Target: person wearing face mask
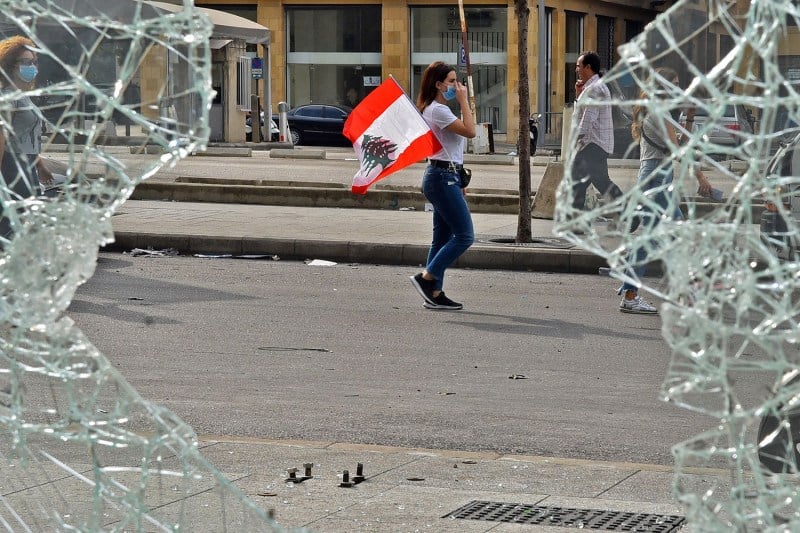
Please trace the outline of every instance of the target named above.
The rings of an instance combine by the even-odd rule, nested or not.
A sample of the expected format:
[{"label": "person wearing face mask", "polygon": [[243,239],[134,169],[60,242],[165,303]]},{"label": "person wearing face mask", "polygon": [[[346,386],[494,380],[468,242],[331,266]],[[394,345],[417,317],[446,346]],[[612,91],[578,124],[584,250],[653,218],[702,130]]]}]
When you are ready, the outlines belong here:
[{"label": "person wearing face mask", "polygon": [[[471,215],[465,198],[466,188],[462,186],[461,173],[466,139],[476,137],[475,121],[468,103],[466,87],[457,80],[455,68],[438,61],[431,64],[423,74],[416,104],[423,117],[442,145],[442,149],[430,157],[422,182],[423,193],[433,207],[433,234],[425,269],[409,279],[422,297],[426,308],[441,310],[461,310],[463,305],[448,298],[443,291],[445,270],[474,243],[474,231]],[[459,103],[462,119],[458,118],[446,104],[454,99]]]},{"label": "person wearing face mask", "polygon": [[[39,113],[25,92],[33,89],[38,71],[38,63],[34,42],[24,36],[13,36],[0,41],[0,82],[3,93],[10,94],[14,97],[9,114],[2,117],[2,127],[0,127],[0,171],[2,178],[10,192],[11,199],[17,200],[41,194],[41,184],[48,185],[53,183],[53,177],[40,157],[41,147],[42,123]],[[10,236],[10,228],[7,218],[3,217],[0,221],[0,236],[5,237]]]}]

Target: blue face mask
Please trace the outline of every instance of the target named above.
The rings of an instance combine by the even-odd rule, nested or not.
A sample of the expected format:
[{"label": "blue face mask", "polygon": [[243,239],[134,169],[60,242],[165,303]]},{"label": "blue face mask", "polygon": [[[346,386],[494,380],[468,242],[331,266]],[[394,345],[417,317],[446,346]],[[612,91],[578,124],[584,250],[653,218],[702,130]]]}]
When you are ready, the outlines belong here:
[{"label": "blue face mask", "polygon": [[450,85],[447,90],[443,93],[444,98],[449,101],[450,100],[454,99],[456,95],[456,86],[454,85]]},{"label": "blue face mask", "polygon": [[38,74],[38,68],[34,65],[21,65],[19,68],[19,76],[21,80],[27,83],[31,82],[35,79]]}]

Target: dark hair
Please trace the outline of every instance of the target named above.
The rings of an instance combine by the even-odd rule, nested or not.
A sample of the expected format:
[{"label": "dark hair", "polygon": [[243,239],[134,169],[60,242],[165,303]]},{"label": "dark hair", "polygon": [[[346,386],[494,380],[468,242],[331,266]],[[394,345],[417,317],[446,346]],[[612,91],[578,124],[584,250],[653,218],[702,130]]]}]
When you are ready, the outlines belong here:
[{"label": "dark hair", "polygon": [[583,58],[583,66],[588,66],[595,74],[599,74],[601,67],[601,60],[599,55],[592,51],[586,51],[581,54]]},{"label": "dark hair", "polygon": [[19,57],[24,51],[28,50],[33,51],[36,47],[34,42],[26,37],[20,35],[16,35],[0,41],[0,71],[3,75],[0,81],[1,85],[6,85],[6,81],[10,81],[14,79],[14,73],[16,69],[16,64]]},{"label": "dark hair", "polygon": [[[643,124],[647,111],[646,107],[643,105],[634,105],[632,114],[631,133],[634,140],[638,141],[641,137],[642,124]],[[655,72],[669,83],[672,83],[672,81],[679,78],[677,72],[670,68],[662,67],[661,68],[657,68]],[[650,96],[643,89],[640,95],[640,99],[645,100]],[[655,76],[650,79],[651,84],[658,82]]]},{"label": "dark hair", "polygon": [[428,66],[423,74],[421,83],[416,103],[418,110],[421,111],[436,99],[438,90],[436,87],[436,82],[443,82],[447,77],[451,71],[455,71],[455,68],[441,61],[436,61]]}]

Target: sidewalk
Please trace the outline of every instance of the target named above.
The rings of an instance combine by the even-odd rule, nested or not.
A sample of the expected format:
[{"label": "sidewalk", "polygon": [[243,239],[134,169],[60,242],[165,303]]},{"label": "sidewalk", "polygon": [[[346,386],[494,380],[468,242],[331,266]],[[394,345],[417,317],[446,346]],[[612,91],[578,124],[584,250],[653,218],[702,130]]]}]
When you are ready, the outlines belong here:
[{"label": "sidewalk", "polygon": [[[425,165],[412,165],[378,184],[364,197],[353,197],[348,188],[357,164],[352,149],[304,147],[251,152],[243,158],[242,147],[215,147],[207,154],[190,157],[168,172],[161,172],[138,187],[133,197],[146,200],[129,200],[112,219],[116,240],[107,250],[126,251],[137,248],[158,250],[172,248],[187,254],[273,255],[283,259],[324,259],[339,262],[358,262],[420,266],[425,260],[430,242],[431,213],[426,213],[418,185]],[[515,189],[516,158],[504,153],[467,156],[480,176],[480,186],[473,189],[472,201],[495,206],[473,214],[477,242],[455,265],[460,267],[595,273],[606,261],[552,235],[553,220],[532,219],[533,244],[517,245],[513,243],[516,234],[518,197]],[[269,159],[291,160],[298,171],[289,178],[263,171]],[[549,157],[539,156],[535,162],[534,182],[543,172]],[[318,168],[322,159],[337,165],[334,172],[320,175]],[[123,146],[117,150],[135,167],[137,160]],[[394,209],[363,208],[372,202],[376,205],[395,205]],[[625,162],[621,164],[631,168],[634,162]]]},{"label": "sidewalk", "polygon": [[[424,264],[430,242],[431,214],[423,211],[402,211],[206,203],[147,201],[129,200],[112,219],[116,242],[107,246],[106,250],[129,251],[134,248],[174,249],[187,254],[220,254],[277,256],[282,259],[322,259],[339,262],[415,265]],[[552,235],[552,220],[533,219],[532,230],[536,242],[529,245],[513,245],[517,224],[517,216],[496,214],[473,214],[477,243],[457,261],[455,267],[597,273],[599,267],[607,265],[605,260]]]},{"label": "sidewalk", "polygon": [[[424,211],[426,203],[418,188],[424,165],[416,164],[375,185],[365,196],[352,196],[348,185],[358,165],[352,153],[308,148],[282,151],[278,159],[292,158],[292,176],[264,171],[275,153],[255,153],[249,158],[196,156],[182,162],[170,172],[162,172],[140,185],[129,200],[112,219],[116,241],[106,249],[124,252],[133,248],[172,249],[191,254],[269,255],[287,259],[325,259],[333,261],[409,265],[417,266],[424,263],[430,241],[431,214]],[[533,243],[515,244],[518,221],[517,165],[512,157],[498,154],[472,157],[475,177],[468,198],[472,208],[477,243],[456,262],[456,267],[584,273],[595,273],[607,264],[604,259],[553,235],[553,220],[532,218]],[[613,176],[623,189],[634,186],[637,161],[613,160]],[[533,191],[537,189],[549,158],[537,158],[532,168]],[[326,174],[318,171],[322,157],[332,165]],[[719,178],[715,185],[728,191],[734,185]]]},{"label": "sidewalk", "polygon": [[[417,266],[424,263],[430,238],[430,213],[424,212],[425,202],[419,189],[424,163],[409,166],[375,185],[365,196],[353,196],[348,189],[358,163],[350,147],[311,147],[279,148],[261,151],[245,146],[213,146],[205,153],[191,156],[140,184],[112,221],[116,240],[105,249],[118,251],[173,248],[183,253],[279,256],[284,259],[325,259],[338,262],[366,262]],[[518,158],[510,153],[511,146],[499,146],[495,154],[465,154],[465,162],[473,168],[474,178],[469,197],[475,226],[476,244],[454,265],[459,267],[594,273],[606,265],[605,260],[553,235],[553,220],[532,219],[533,243],[515,244],[518,221]],[[638,160],[610,160],[611,176],[624,190],[635,185]],[[129,146],[107,147],[108,151],[125,162],[132,173],[154,156],[145,154],[132,154]],[[531,168],[532,190],[536,192],[550,157],[542,154],[533,157]],[[736,185],[733,179],[711,175],[712,182],[727,193]],[[56,146],[47,154],[51,159],[66,161],[67,155]],[[86,171],[103,173],[102,163]],[[284,169],[291,172],[273,172],[271,168]],[[319,171],[323,159],[326,172]]]},{"label": "sidewalk", "polygon": [[[305,527],[318,532],[410,532],[415,531],[456,532],[564,532],[563,526],[622,531],[686,532],[682,509],[672,498],[673,469],[658,465],[614,463],[571,459],[457,451],[410,449],[328,442],[216,441],[202,441],[201,452],[259,506],[271,513],[284,528]],[[698,468],[682,476],[681,481],[698,492],[727,484],[728,471]],[[363,465],[364,481],[349,488],[340,487],[343,469],[354,477],[359,463]],[[303,476],[305,463],[312,463],[312,478],[301,483],[287,483],[287,468],[298,468],[297,476]],[[608,511],[600,517],[592,511]]]},{"label": "sidewalk", "polygon": [[[191,451],[172,448],[168,437],[158,446],[158,459],[144,465],[138,445],[111,450],[99,444],[90,448],[102,458],[103,476],[88,462],[90,449],[76,440],[67,443],[54,439],[31,450],[35,452],[26,469],[11,457],[0,486],[4,507],[0,514],[7,531],[44,531],[53,528],[60,512],[73,526],[90,517],[96,482],[101,480],[105,501],[98,506],[104,531],[167,531],[179,520],[188,532],[314,531],[319,533],[430,532],[445,533],[482,532],[565,532],[564,527],[598,530],[665,533],[693,531],[685,519],[685,511],[673,498],[674,472],[670,466],[448,450],[415,449],[337,442],[291,441],[200,436],[197,445],[202,461]],[[683,469],[680,487],[698,495],[729,492],[735,473],[713,468]],[[150,513],[154,521],[137,522],[138,508]],[[273,516],[276,526],[264,516]],[[230,483],[240,494],[228,489]]]}]

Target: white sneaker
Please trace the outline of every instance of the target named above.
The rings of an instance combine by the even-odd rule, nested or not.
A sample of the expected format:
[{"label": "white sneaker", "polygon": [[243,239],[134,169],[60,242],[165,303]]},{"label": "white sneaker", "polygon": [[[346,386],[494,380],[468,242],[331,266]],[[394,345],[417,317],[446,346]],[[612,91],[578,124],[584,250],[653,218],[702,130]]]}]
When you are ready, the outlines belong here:
[{"label": "white sneaker", "polygon": [[623,298],[619,306],[620,311],[625,313],[640,314],[657,314],[658,312],[654,306],[639,296],[637,296],[630,300]]}]

